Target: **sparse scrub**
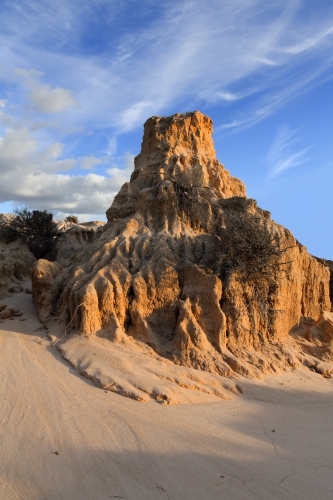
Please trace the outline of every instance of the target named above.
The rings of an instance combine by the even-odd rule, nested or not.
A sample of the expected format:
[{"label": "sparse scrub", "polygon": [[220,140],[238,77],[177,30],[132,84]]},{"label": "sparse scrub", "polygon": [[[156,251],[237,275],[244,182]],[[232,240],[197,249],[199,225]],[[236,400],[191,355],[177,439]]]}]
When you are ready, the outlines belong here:
[{"label": "sparse scrub", "polygon": [[283,271],[284,262],[281,262],[281,258],[286,249],[281,243],[279,235],[270,228],[266,219],[259,213],[252,213],[245,210],[225,209],[215,225],[214,232],[218,239],[217,248],[218,258],[221,264],[221,272],[224,277],[236,272],[241,279],[245,281],[259,281],[266,280],[271,281],[279,272]]},{"label": "sparse scrub", "polygon": [[213,204],[203,197],[200,189],[182,185],[178,180],[170,179],[174,187],[176,198],[176,209],[180,217],[185,217],[194,228],[200,228],[209,234],[214,238],[215,250],[210,259],[212,270],[225,280],[236,272],[239,279],[245,282],[266,282],[271,286],[279,274],[284,271],[286,262],[281,259],[287,248],[281,241],[279,234],[273,230],[269,223],[268,213],[256,207],[256,202],[240,197],[236,197],[223,200],[219,200],[218,204]]},{"label": "sparse scrub", "polygon": [[2,217],[0,221],[0,235],[4,241],[9,242],[19,238],[26,243],[29,249],[34,255],[38,259],[44,256],[51,248],[54,241],[59,234],[57,227],[53,219],[53,214],[46,211],[42,211],[36,210],[30,211],[26,208],[14,210],[12,216],[6,217]]},{"label": "sparse scrub", "polygon": [[269,213],[258,208],[255,202],[244,197],[236,197],[220,200],[216,203],[210,203],[202,194],[201,189],[185,186],[177,181],[172,180],[176,197],[176,209],[180,217],[185,217],[193,228],[202,230],[211,235],[214,241],[214,246],[205,257],[205,262],[204,266],[209,268],[220,277],[226,289],[228,282],[233,276],[244,285],[244,292],[247,297],[247,308],[252,318],[253,314],[256,307],[269,330],[275,314],[282,311],[276,310],[274,297],[276,296],[281,276],[285,272],[287,263],[283,257],[288,247],[283,241],[269,220]]},{"label": "sparse scrub", "polygon": [[66,222],[69,222],[77,224],[79,223],[79,220],[77,216],[75,215],[68,215],[65,219]]},{"label": "sparse scrub", "polygon": [[216,240],[216,263],[219,268],[219,273],[225,284],[233,275],[243,286],[245,301],[253,329],[255,329],[254,319],[256,308],[260,313],[261,317],[269,332],[272,328],[275,315],[284,311],[276,309],[275,300],[281,277],[286,271],[286,260],[282,257],[289,247],[281,241],[280,235],[276,232],[260,211],[247,211],[245,202],[237,207],[224,208],[219,220],[215,223],[214,233]]}]

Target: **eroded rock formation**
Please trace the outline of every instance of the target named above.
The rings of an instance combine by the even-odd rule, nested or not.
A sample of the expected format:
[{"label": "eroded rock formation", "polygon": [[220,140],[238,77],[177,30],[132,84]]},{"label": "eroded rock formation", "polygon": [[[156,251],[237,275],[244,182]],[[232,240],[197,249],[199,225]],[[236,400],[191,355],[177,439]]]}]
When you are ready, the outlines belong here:
[{"label": "eroded rock formation", "polygon": [[[328,268],[307,253],[306,248],[298,243],[289,231],[269,219],[269,213],[258,208],[255,201],[247,199],[243,183],[229,174],[216,158],[212,137],[212,121],[197,111],[165,118],[153,117],[146,122],[141,152],[135,159],[135,168],[130,181],[124,184],[107,213],[108,221],[99,237],[84,248],[67,256],[66,263],[38,261],[33,270],[33,298],[42,322],[57,321],[85,335],[97,335],[118,343],[140,342],[174,363],[224,375],[236,372],[249,376],[297,365],[302,356],[285,342],[288,334],[298,327],[301,317],[318,318],[322,311],[331,309],[329,286],[330,274]],[[275,285],[260,289],[260,298],[255,287],[234,272],[224,278],[217,268],[219,241],[214,232],[216,221],[223,219],[223,212],[231,209],[259,215],[285,249],[283,253],[283,271],[275,276]]]},{"label": "eroded rock formation", "polygon": [[51,250],[46,258],[52,261],[56,260],[61,262],[63,266],[66,266],[67,260],[73,253],[84,248],[99,237],[106,222],[94,221],[76,224],[71,222],[61,221],[57,221],[57,228],[60,234],[56,239]]}]

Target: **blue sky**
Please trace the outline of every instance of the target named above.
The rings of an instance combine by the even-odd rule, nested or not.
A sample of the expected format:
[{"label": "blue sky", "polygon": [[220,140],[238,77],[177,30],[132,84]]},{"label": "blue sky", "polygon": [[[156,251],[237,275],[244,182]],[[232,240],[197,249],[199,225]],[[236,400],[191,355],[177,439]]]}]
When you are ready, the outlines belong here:
[{"label": "blue sky", "polygon": [[73,212],[82,220],[105,219],[104,214],[122,184],[128,180],[133,167],[133,158],[140,150],[143,122],[151,116],[198,110],[212,117],[217,156],[227,169],[246,183],[248,196],[256,198],[261,207],[271,211],[273,219],[289,228],[312,254],[333,259],[333,241],[330,202],[333,184],[333,148],[332,127],[333,105],[333,3],[328,0],[184,0],[52,0],[2,0],[0,7],[1,23],[0,40],[0,211],[6,212],[17,206],[51,210],[57,219]]}]

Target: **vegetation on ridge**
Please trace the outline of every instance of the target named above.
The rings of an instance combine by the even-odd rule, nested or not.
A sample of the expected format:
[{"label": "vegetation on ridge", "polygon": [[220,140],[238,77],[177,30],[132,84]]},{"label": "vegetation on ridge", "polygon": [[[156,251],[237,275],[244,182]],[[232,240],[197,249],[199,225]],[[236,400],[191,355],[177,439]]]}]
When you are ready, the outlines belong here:
[{"label": "vegetation on ridge", "polygon": [[[234,277],[243,287],[244,296],[248,310],[257,306],[264,321],[269,329],[274,315],[282,311],[276,309],[274,305],[274,298],[277,293],[280,275],[286,272],[286,261],[283,257],[289,247],[271,222],[269,212],[260,209],[254,200],[239,196],[216,200],[212,199],[199,187],[193,187],[176,179],[172,175],[166,178],[172,186],[173,194],[166,203],[173,203],[179,217],[187,222],[195,229],[210,235],[215,243],[209,249],[205,259],[205,266],[220,278],[225,285]],[[223,285],[223,296],[227,288]],[[235,311],[236,316],[241,312]],[[161,187],[164,181],[160,182]]]},{"label": "vegetation on ridge", "polygon": [[7,217],[0,218],[0,236],[4,241],[9,242],[19,238],[27,245],[29,249],[37,259],[43,257],[47,252],[51,250],[52,244],[59,234],[56,223],[53,220],[53,214],[46,211],[41,211],[37,210],[29,211],[26,207],[14,210],[13,214]]},{"label": "vegetation on ridge", "polygon": [[69,222],[77,224],[79,223],[79,219],[78,218],[76,215],[69,215],[65,218],[65,222]]}]

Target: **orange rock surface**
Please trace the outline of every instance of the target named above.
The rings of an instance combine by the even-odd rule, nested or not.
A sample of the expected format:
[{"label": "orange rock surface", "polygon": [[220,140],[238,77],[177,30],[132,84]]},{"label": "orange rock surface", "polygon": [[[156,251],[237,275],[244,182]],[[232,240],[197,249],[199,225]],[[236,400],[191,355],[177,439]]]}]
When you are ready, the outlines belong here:
[{"label": "orange rock surface", "polygon": [[[255,201],[246,199],[244,183],[232,176],[217,160],[212,139],[212,120],[198,111],[164,118],[152,117],[145,124],[141,153],[135,158],[135,168],[130,181],[124,184],[107,211],[108,220],[100,237],[68,258],[66,266],[41,260],[36,263],[33,273],[33,297],[42,321],[57,321],[65,325],[72,321],[71,328],[85,335],[97,335],[119,343],[127,343],[132,340],[146,344],[156,353],[178,364],[225,375],[236,372],[249,376],[259,376],[261,372],[271,372],[297,365],[303,357],[299,351],[291,349],[288,334],[298,327],[301,317],[318,318],[322,311],[331,309],[329,290],[330,273],[327,267],[308,254],[305,247],[298,243],[289,231],[270,220],[268,213],[258,208]],[[261,216],[287,249],[283,256],[285,269],[277,279],[276,287],[265,292],[265,312],[252,287],[234,274],[224,282],[211,264],[217,246],[213,230],[215,213],[223,213],[231,203]],[[189,190],[195,194],[195,203],[186,201]],[[180,199],[187,202],[180,207]]]}]

